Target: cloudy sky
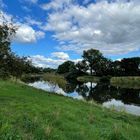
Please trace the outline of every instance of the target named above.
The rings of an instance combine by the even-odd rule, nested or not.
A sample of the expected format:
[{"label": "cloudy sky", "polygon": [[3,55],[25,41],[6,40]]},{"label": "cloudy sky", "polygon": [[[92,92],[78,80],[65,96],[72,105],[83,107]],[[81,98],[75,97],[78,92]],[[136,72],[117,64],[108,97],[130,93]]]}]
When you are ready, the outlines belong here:
[{"label": "cloudy sky", "polygon": [[8,22],[11,18],[15,24],[19,26],[14,40],[11,47],[14,52],[21,56],[30,56],[33,61],[34,65],[38,66],[49,67],[56,67],[60,64],[69,59],[70,60],[77,61],[81,59],[82,51],[91,48],[98,49],[106,56],[112,59],[118,59],[126,57],[140,56],[140,0],[0,0],[0,11],[6,18]]}]

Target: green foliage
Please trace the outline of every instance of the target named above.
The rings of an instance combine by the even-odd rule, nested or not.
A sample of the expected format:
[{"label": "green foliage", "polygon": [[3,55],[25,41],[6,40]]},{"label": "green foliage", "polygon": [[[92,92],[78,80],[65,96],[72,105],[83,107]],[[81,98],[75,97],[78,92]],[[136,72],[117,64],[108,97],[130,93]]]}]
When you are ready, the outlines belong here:
[{"label": "green foliage", "polygon": [[56,69],[50,68],[45,68],[41,71],[44,73],[51,73],[56,72]]},{"label": "green foliage", "polygon": [[67,61],[62,64],[58,66],[57,73],[62,74],[68,73],[69,72],[73,69],[74,65],[74,62],[70,61]]},{"label": "green foliage", "polygon": [[11,77],[9,76],[13,76],[17,78],[20,78],[22,74],[27,73],[40,72],[40,70],[34,67],[29,60],[25,57],[20,57],[11,52],[10,45],[17,29],[17,28],[12,22],[10,23],[3,17],[1,13],[0,14],[0,18],[2,18],[3,22],[0,26],[0,78],[1,78],[5,79]]},{"label": "green foliage", "polygon": [[87,62],[85,60],[81,60],[83,61],[79,61],[76,65],[76,69],[79,71],[77,72],[81,72],[86,73],[89,68]]},{"label": "green foliage", "polygon": [[123,75],[130,76],[140,76],[140,57],[134,57],[132,58],[125,58],[121,60],[121,66],[123,73]]},{"label": "green foliage", "polygon": [[97,72],[95,71],[96,65],[100,60],[103,56],[101,52],[99,50],[91,49],[83,52],[83,56],[82,56],[84,60],[88,63],[90,71],[91,76],[93,73],[93,71]]},{"label": "green foliage", "polygon": [[7,78],[9,75],[9,69],[8,71],[9,65],[8,67],[10,57],[11,55],[11,51],[10,47],[11,41],[12,36],[14,36],[16,29],[16,27],[12,24],[5,23],[7,22],[5,21],[4,17],[2,17],[1,12],[0,14],[0,18],[4,18],[3,19],[4,21],[5,22],[1,23],[0,28],[0,77],[3,78]]},{"label": "green foliage", "polygon": [[103,83],[110,83],[111,76],[104,76],[100,78],[100,82]]}]

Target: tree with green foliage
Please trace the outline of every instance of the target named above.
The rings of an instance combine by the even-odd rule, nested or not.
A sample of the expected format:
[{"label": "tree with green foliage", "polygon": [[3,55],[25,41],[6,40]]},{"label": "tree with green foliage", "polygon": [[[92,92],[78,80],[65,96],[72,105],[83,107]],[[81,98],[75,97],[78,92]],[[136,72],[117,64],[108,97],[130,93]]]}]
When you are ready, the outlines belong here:
[{"label": "tree with green foliage", "polygon": [[86,73],[89,68],[87,62],[84,60],[80,61],[75,65],[75,66],[79,73],[82,72]]},{"label": "tree with green foliage", "polygon": [[15,34],[17,27],[15,26],[11,23],[7,23],[6,19],[4,18],[2,14],[0,14],[0,18],[1,18],[3,22],[1,23],[0,24],[0,77],[3,77],[4,78],[8,76],[9,74],[9,69],[8,71],[9,67],[8,64],[9,60],[11,57],[11,48],[10,50],[11,39]]},{"label": "tree with green foliage", "polygon": [[13,76],[17,78],[21,77],[23,73],[31,73],[38,72],[42,71],[38,68],[34,67],[27,57],[20,57],[16,55],[11,51],[10,46],[10,45],[18,27],[13,24],[12,21],[10,24],[5,18],[2,14],[1,12],[0,15],[0,19],[4,22],[0,22],[0,78],[7,78],[11,76]]},{"label": "tree with green foliage", "polygon": [[121,60],[121,67],[123,71],[123,75],[130,76],[140,76],[140,57],[134,57],[132,58],[125,58]]},{"label": "tree with green foliage", "polygon": [[109,59],[105,58],[99,50],[91,49],[89,50],[83,52],[83,57],[84,61],[89,65],[86,67],[89,67],[90,73],[92,75],[93,75],[93,71],[95,75],[104,75],[104,74],[106,75],[109,68],[109,66],[111,62]]},{"label": "tree with green foliage", "polygon": [[82,55],[83,58],[88,64],[90,70],[90,74],[93,75],[93,71],[95,71],[96,65],[100,60],[103,56],[101,52],[99,50],[91,49],[83,52],[83,57]]},{"label": "tree with green foliage", "polygon": [[57,73],[61,74],[65,74],[71,71],[75,66],[74,62],[70,61],[67,61],[62,64],[58,66]]}]

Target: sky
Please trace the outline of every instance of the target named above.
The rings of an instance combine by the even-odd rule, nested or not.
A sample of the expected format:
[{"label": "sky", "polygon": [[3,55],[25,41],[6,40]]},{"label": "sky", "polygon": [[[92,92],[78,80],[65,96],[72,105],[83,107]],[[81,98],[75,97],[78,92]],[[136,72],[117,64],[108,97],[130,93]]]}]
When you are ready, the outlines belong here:
[{"label": "sky", "polygon": [[[29,56],[35,66],[56,68],[66,60],[71,60],[75,62],[80,61],[83,50],[87,50],[92,48],[100,50],[105,56],[109,58],[114,60],[119,59],[126,57],[133,57],[140,56],[140,0],[0,0],[0,11],[2,15],[6,18],[7,22],[11,21],[19,27],[14,38],[11,45],[12,51],[21,56]],[[0,23],[3,21],[0,19]]]}]

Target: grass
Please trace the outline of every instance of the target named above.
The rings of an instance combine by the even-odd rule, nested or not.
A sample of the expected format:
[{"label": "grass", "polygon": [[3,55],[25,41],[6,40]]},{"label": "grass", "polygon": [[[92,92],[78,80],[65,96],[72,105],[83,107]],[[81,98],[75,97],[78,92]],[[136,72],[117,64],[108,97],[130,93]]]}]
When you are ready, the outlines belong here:
[{"label": "grass", "polygon": [[64,89],[67,83],[67,82],[63,76],[58,74],[52,73],[47,73],[43,75],[43,79],[47,81],[51,82],[55,84],[58,84],[60,88],[61,87]]},{"label": "grass", "polygon": [[100,80],[100,78],[96,76],[81,76],[77,78],[78,81],[83,82],[93,82],[98,83]]},{"label": "grass", "polygon": [[94,103],[90,103],[79,101],[69,98],[50,93],[30,87],[26,86],[26,85],[8,81],[0,81],[0,140],[139,140],[140,136],[140,117],[129,115],[124,113],[114,112],[116,111],[106,109]]},{"label": "grass", "polygon": [[139,77],[133,76],[135,77],[129,76],[125,77],[112,77],[110,83],[112,84],[110,85],[117,86],[123,88],[129,88],[136,89],[140,89],[140,75]]}]

